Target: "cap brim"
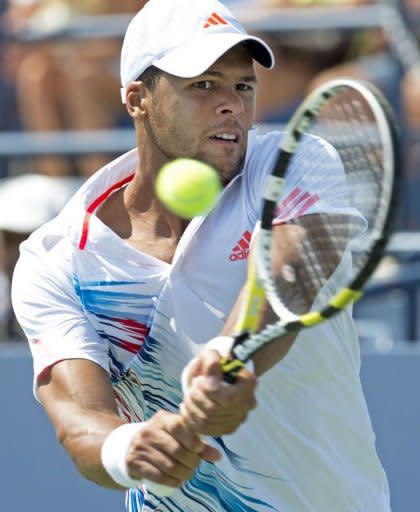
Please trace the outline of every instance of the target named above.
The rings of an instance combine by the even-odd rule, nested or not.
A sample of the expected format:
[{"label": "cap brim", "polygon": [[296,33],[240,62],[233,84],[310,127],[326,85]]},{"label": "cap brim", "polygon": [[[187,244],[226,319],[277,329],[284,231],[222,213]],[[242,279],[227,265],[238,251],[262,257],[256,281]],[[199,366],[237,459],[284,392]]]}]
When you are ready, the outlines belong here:
[{"label": "cap brim", "polygon": [[197,76],[205,72],[216,60],[233,47],[238,44],[243,42],[247,43],[252,57],[263,66],[270,69],[274,66],[275,61],[274,56],[269,46],[262,40],[256,37],[240,33],[221,33],[217,35],[212,34],[210,43],[207,35],[196,39],[186,44],[178,47],[161,58],[154,61],[153,65],[162,70],[175,76],[186,78]]}]

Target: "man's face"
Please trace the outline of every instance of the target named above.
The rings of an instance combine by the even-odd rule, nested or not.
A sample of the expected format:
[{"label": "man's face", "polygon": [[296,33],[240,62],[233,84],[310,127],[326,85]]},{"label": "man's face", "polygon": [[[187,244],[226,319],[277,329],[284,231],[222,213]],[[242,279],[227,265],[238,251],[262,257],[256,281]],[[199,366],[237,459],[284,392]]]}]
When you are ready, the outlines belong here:
[{"label": "man's face", "polygon": [[146,128],[153,144],[166,160],[182,157],[196,158],[208,163],[216,168],[224,180],[230,179],[237,173],[245,156],[248,132],[254,120],[255,108],[256,78],[251,57],[248,50],[243,46],[236,46],[221,57],[204,73],[198,77],[183,79],[165,73],[161,76],[152,94]]}]

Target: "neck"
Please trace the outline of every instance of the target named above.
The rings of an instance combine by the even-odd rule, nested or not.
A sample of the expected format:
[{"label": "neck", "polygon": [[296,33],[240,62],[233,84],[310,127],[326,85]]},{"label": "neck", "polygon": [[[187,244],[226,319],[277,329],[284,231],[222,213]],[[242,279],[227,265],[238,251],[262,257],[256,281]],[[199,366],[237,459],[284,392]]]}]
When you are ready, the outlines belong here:
[{"label": "neck", "polygon": [[145,158],[143,152],[141,155],[141,162],[136,171],[134,178],[123,191],[122,198],[122,206],[128,218],[130,227],[130,236],[136,238],[141,237],[146,234],[147,238],[164,238],[168,237],[172,238],[179,239],[187,226],[188,222],[169,212],[157,198],[155,190],[155,182],[158,171],[165,162],[160,158],[155,158],[153,163]]}]

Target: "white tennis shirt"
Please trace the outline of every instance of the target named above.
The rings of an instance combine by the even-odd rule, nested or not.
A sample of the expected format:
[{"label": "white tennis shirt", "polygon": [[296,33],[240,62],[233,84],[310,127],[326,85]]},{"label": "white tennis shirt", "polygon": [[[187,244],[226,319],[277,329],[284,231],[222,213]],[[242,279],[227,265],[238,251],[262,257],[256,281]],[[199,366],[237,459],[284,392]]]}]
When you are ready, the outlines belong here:
[{"label": "white tennis shirt", "polygon": [[[192,219],[180,241],[171,265],[135,250],[95,217],[95,210],[110,194],[130,181],[137,164],[137,151],[133,150],[108,165],[90,178],[56,218],[36,231],[22,246],[13,281],[13,303],[18,318],[27,336],[33,354],[35,378],[46,368],[63,359],[84,358],[94,361],[110,373],[121,415],[129,421],[143,421],[162,408],[175,412],[182,396],[179,380],[182,369],[207,341],[219,333],[245,279],[249,242],[259,211],[259,201],[265,178],[276,156],[279,134],[257,135],[251,132],[243,171],[229,183],[211,214]],[[374,437],[359,378],[360,355],[358,342],[350,313],[346,311],[324,324],[302,332],[285,358],[260,378],[257,394],[258,406],[236,433],[213,440],[225,455],[219,463],[200,463],[195,477],[169,499],[161,500],[139,488],[127,492],[127,511],[132,512],[146,511],[219,512],[223,511],[340,512],[386,512],[390,510],[387,479],[376,454]],[[342,178],[341,164],[333,150],[318,139],[307,139],[294,159],[278,213],[281,222],[309,213],[345,211],[346,205],[337,185]],[[325,156],[318,176],[304,172],[313,155],[321,153]]]}]

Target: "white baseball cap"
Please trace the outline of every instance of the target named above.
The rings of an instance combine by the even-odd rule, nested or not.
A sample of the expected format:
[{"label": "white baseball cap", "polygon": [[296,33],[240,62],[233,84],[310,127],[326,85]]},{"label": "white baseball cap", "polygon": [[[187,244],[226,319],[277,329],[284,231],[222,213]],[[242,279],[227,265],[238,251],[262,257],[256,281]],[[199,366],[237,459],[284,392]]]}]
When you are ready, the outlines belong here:
[{"label": "white baseball cap", "polygon": [[274,56],[269,46],[258,37],[250,36],[235,18],[229,9],[217,0],[149,0],[131,21],[126,32],[121,53],[121,71],[122,99],[125,104],[126,89],[130,82],[135,81],[148,67],[153,66],[178,77],[187,78],[200,75],[228,50],[240,42],[247,42],[253,58],[263,66],[270,69],[274,66]]}]

